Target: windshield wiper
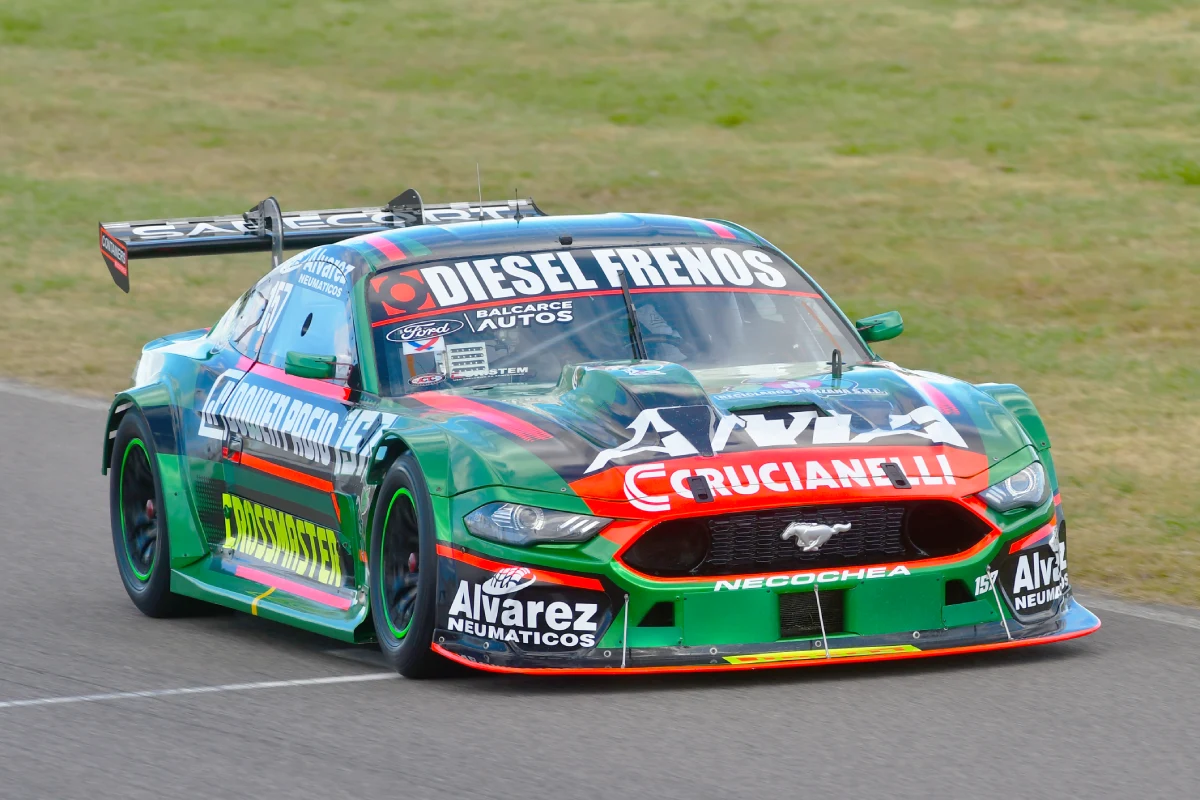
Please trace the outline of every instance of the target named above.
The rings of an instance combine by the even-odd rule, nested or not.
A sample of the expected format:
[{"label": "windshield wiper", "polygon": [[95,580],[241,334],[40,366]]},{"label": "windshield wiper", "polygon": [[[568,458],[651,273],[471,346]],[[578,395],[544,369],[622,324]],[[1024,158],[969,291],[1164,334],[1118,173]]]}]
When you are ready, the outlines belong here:
[{"label": "windshield wiper", "polygon": [[649,360],[641,333],[636,310],[629,288],[626,275],[626,271],[623,267],[619,272],[619,277],[630,328],[630,338],[636,360]]}]

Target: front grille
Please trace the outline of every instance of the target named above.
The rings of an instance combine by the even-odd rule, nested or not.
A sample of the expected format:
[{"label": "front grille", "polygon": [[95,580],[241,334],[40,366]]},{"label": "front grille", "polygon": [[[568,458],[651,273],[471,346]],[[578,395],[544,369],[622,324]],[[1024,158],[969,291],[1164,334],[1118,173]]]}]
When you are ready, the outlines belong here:
[{"label": "front grille", "polygon": [[[644,533],[621,557],[630,567],[656,577],[735,575],[749,573],[836,569],[941,557],[967,551],[993,530],[984,521],[957,503],[937,500],[881,503],[811,506],[755,511],[708,517],[691,517],[662,522]],[[806,550],[800,537],[782,538],[792,523],[843,527],[812,550]]]},{"label": "front grille", "polygon": [[[901,504],[871,504],[793,508],[725,515],[708,519],[712,539],[708,556],[700,566],[697,574],[709,575],[782,570],[795,570],[854,566],[900,560],[906,556],[903,529],[905,507]],[[835,534],[817,550],[805,552],[795,539],[783,539],[782,534],[793,522],[833,525],[850,523],[849,530]]]},{"label": "front grille", "polygon": [[[831,635],[844,632],[844,610],[845,590],[829,590],[817,592],[796,592],[779,595],[780,638],[820,637],[822,633],[821,623],[823,618],[825,635]],[[819,595],[820,616],[818,612],[817,599]]]}]

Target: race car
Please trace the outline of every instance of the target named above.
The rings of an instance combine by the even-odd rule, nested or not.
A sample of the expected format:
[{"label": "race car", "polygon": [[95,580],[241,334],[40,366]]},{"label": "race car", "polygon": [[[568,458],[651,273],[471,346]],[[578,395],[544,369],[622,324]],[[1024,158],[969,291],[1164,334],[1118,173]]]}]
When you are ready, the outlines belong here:
[{"label": "race car", "polygon": [[[881,313],[852,323],[808,274],[766,239],[733,222],[651,214],[545,215],[531,200],[427,205],[411,188],[385,206],[283,213],[273,197],[242,215],[100,224],[99,247],[113,279],[128,293],[131,263],[141,258],[270,250],[274,266],[210,328],[167,335],[144,346],[130,389],[116,394],[106,424],[102,465],[109,476],[113,545],[121,579],[135,606],[152,617],[170,616],[196,600],[217,604],[353,643],[375,641],[391,666],[411,678],[442,675],[455,663],[498,672],[627,674],[785,667],[913,658],[1056,642],[1093,633],[1101,622],[1072,597],[1066,559],[1066,524],[1047,430],[1029,397],[1014,384],[971,384],[890,363],[871,349],[904,329],[899,312]],[[284,249],[309,248],[284,261]]]}]

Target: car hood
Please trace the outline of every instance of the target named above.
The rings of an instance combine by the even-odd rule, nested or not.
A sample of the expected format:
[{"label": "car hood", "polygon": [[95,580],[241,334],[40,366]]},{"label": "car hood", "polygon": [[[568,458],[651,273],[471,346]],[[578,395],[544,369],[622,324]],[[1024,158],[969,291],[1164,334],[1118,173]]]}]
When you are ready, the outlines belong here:
[{"label": "car hood", "polygon": [[437,419],[448,438],[455,493],[494,484],[543,491],[565,482],[581,498],[620,501],[637,500],[629,488],[629,471],[677,483],[699,472],[731,489],[724,495],[747,494],[748,481],[808,487],[853,490],[882,481],[879,462],[893,460],[920,486],[923,475],[942,486],[985,475],[988,466],[1032,443],[1015,418],[989,395],[970,384],[933,373],[910,371],[882,361],[847,367],[836,380],[826,365],[766,365],[694,372],[674,362],[596,363],[569,368],[555,388],[534,393],[518,384],[473,391],[424,392],[408,396],[404,402]]}]

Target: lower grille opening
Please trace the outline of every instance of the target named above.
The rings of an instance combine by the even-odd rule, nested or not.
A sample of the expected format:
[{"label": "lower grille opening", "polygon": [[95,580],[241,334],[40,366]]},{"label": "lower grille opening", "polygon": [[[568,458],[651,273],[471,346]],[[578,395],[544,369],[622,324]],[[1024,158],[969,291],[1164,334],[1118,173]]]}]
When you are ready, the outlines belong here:
[{"label": "lower grille opening", "polygon": [[[824,627],[826,635],[845,633],[844,607],[846,590],[828,590],[829,591],[788,593],[779,595],[780,639],[820,637],[822,633],[821,616],[824,620]],[[818,613],[818,595],[820,603],[820,617]]]},{"label": "lower grille opening", "polygon": [[670,601],[661,601],[651,607],[637,625],[641,628],[662,627],[675,627],[675,603]]},{"label": "lower grille opening", "polygon": [[955,554],[967,550],[987,535],[989,529],[983,521],[959,505],[945,502],[930,501],[913,504],[909,509],[905,521],[905,537],[910,547],[920,554],[931,558]]},{"label": "lower grille opening", "polygon": [[657,577],[716,576],[766,572],[848,568],[943,557],[967,551],[991,533],[989,525],[958,503],[942,500],[801,506],[664,521],[645,532],[620,558],[626,564],[644,574]]},{"label": "lower grille opening", "polygon": [[948,606],[973,602],[975,598],[972,595],[965,582],[961,580],[956,579],[945,582],[945,599],[944,604]]},{"label": "lower grille opening", "polygon": [[661,523],[645,533],[623,554],[623,560],[629,565],[648,575],[665,577],[691,574],[708,557],[710,538],[706,519],[682,519]]}]

